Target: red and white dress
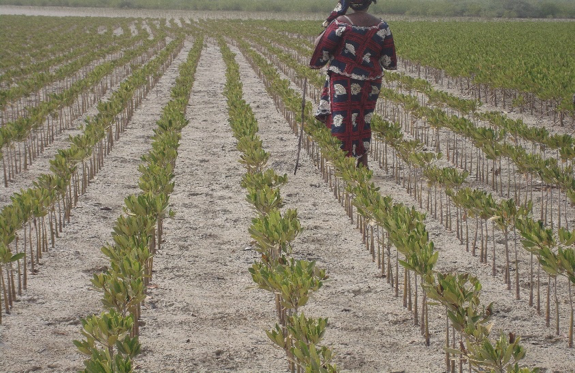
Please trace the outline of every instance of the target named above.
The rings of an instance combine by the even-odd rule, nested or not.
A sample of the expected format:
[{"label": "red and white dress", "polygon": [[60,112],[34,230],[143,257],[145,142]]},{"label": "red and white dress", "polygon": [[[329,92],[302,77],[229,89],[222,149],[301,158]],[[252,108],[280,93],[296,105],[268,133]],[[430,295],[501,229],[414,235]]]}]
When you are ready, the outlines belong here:
[{"label": "red and white dress", "polygon": [[369,149],[371,138],[370,122],[380,92],[383,70],[396,70],[397,60],[392,34],[386,22],[382,21],[376,25],[368,27],[357,26],[336,20],[330,24],[322,35],[316,47],[310,62],[311,68],[320,68],[329,63],[328,73],[317,112],[315,117],[324,123],[342,143],[342,149],[350,156],[361,158]]}]

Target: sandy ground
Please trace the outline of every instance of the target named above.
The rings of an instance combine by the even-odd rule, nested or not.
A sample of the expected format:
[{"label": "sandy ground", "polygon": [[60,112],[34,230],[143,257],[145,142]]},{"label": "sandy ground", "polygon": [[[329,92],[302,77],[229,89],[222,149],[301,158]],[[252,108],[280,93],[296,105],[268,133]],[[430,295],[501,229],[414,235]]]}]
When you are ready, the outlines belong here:
[{"label": "sandy ground", "polygon": [[80,339],[80,318],[102,311],[101,294],[93,290],[90,281],[94,273],[103,271],[108,261],[100,251],[101,246],[111,240],[110,235],[115,219],[121,214],[125,197],[138,191],[137,182],[140,175],[137,169],[140,157],[150,149],[152,132],[164,106],[170,98],[170,91],[179,73],[177,68],[186,58],[192,43],[186,43],[185,47],[136,112],[127,129],[105,161],[105,166],[90,186],[87,193],[81,197],[69,224],[56,242],[56,247],[44,255],[38,274],[29,277],[28,290],[15,305],[11,315],[6,315],[0,328],[0,372],[48,371],[75,371],[81,368],[83,359],[77,352],[71,341]]},{"label": "sandy ground", "polygon": [[[199,65],[189,110],[193,122],[184,130],[176,177],[176,188],[171,200],[177,213],[176,220],[166,223],[166,244],[156,260],[155,288],[143,316],[146,326],[142,331],[142,343],[146,346],[144,356],[137,360],[143,371],[231,370],[236,371],[280,371],[286,369],[283,353],[272,348],[263,331],[275,323],[272,298],[266,292],[246,289],[252,285],[247,269],[257,255],[251,247],[247,230],[252,214],[239,184],[243,170],[237,162],[239,153],[234,149],[234,141],[221,108],[226,103],[220,93],[224,82],[224,69],[215,46],[210,45],[205,50]],[[409,315],[392,297],[363,248],[360,235],[350,224],[327,186],[323,184],[313,164],[304,156],[297,176],[291,176],[296,156],[297,140],[273,105],[261,82],[242,57],[238,55],[244,87],[244,95],[256,113],[264,146],[272,154],[269,165],[281,173],[289,173],[290,182],[281,190],[288,208],[297,208],[305,231],[294,243],[294,257],[315,260],[329,272],[330,279],[303,311],[314,316],[329,317],[331,323],[325,340],[337,353],[336,363],[347,370],[376,371],[441,371],[442,354],[440,349],[423,349],[417,330],[412,327]],[[214,150],[219,152],[215,158],[209,156]],[[214,129],[218,137],[204,128]]]},{"label": "sandy ground", "polygon": [[318,291],[303,311],[317,317],[329,317],[330,323],[324,342],[337,352],[336,363],[345,370],[360,371],[440,371],[442,367],[442,351],[435,348],[425,349],[417,328],[413,327],[409,314],[394,297],[363,244],[360,233],[345,215],[343,209],[334,197],[328,185],[323,182],[317,169],[303,151],[299,169],[294,177],[293,172],[297,150],[297,140],[281,115],[274,110],[273,101],[266,93],[263,85],[242,56],[238,54],[237,59],[240,66],[245,97],[256,113],[264,146],[272,155],[269,163],[277,172],[288,174],[289,182],[281,191],[286,200],[286,207],[297,208],[304,231],[294,243],[294,257],[317,261],[319,266],[325,268],[330,277],[325,287]]},{"label": "sandy ground", "polygon": [[[132,9],[91,8],[55,7],[42,7],[1,5],[0,8],[0,14],[13,15],[50,16],[64,17],[69,16],[92,17],[126,17],[149,18],[187,18],[196,20],[201,19],[276,19],[285,20],[285,14],[269,12],[209,11],[158,10]],[[291,19],[304,20],[324,20],[326,15],[318,13],[290,13]]]},{"label": "sandy ground", "polygon": [[[531,366],[541,367],[545,371],[573,371],[575,364],[575,354],[572,349],[567,348],[566,341],[566,327],[563,325],[559,336],[555,335],[554,328],[546,328],[543,316],[537,315],[536,311],[528,306],[528,286],[523,278],[521,282],[522,300],[514,300],[512,292],[508,291],[503,283],[501,266],[497,266],[499,275],[495,278],[491,274],[491,251],[489,251],[489,264],[480,264],[478,259],[465,251],[465,246],[460,244],[454,232],[447,231],[439,220],[428,214],[426,221],[427,229],[440,254],[436,269],[440,271],[462,271],[470,273],[479,278],[483,286],[482,300],[484,304],[494,303],[495,315],[493,319],[495,325],[494,329],[497,334],[501,330],[522,336],[523,344],[527,349],[528,353],[524,363]],[[373,180],[381,190],[381,195],[391,195],[396,202],[414,206],[415,202],[402,186],[397,184],[391,175],[386,174],[384,170],[380,169],[372,158],[371,163],[374,174]],[[445,319],[438,309],[432,307],[430,318],[432,325],[432,334],[437,339],[441,340],[445,334],[441,329],[445,323]],[[528,256],[520,249],[520,259],[524,277]],[[502,258],[503,235],[498,232],[497,237],[499,258]],[[568,305],[562,303],[561,308],[563,322],[567,322]],[[441,349],[440,341],[435,340],[436,344],[434,348]],[[291,87],[295,89],[300,89],[292,82]],[[401,304],[401,299],[395,299],[396,303]],[[546,293],[542,291],[542,298]],[[282,74],[282,78],[288,78]],[[404,281],[400,280],[400,286]]]},{"label": "sandy ground", "polygon": [[[99,66],[109,61],[120,59],[123,53],[115,52],[104,57],[90,62],[86,65],[65,79],[56,81],[43,87],[39,91],[33,92],[28,95],[6,105],[9,109],[4,113],[1,114],[5,117],[5,122],[9,122],[18,117],[16,107],[27,108],[37,107],[39,103],[44,102],[48,95],[56,93],[58,94],[65,90],[65,88],[77,81],[86,77],[90,72],[94,70],[96,66]],[[49,72],[53,74],[55,72],[60,68],[75,61],[68,61],[65,63],[51,68]],[[23,115],[27,115],[27,111],[25,111]],[[119,31],[123,31],[120,27]],[[35,99],[39,96],[39,100]],[[83,55],[78,58],[84,57]]]},{"label": "sandy ground", "polygon": [[[254,289],[247,269],[258,255],[252,248],[248,228],[254,213],[246,202],[240,182],[243,171],[227,121],[226,104],[221,92],[225,81],[225,68],[215,41],[209,40],[202,54],[188,108],[189,126],[183,130],[176,170],[176,188],[170,200],[176,216],[165,224],[165,243],[156,258],[153,284],[143,310],[141,337],[144,352],[136,360],[137,370],[149,372],[170,371],[285,371],[286,363],[282,352],[272,347],[263,332],[276,322],[272,299],[268,293]],[[256,114],[264,146],[271,154],[269,165],[279,173],[288,173],[289,183],[281,189],[287,208],[297,208],[304,231],[294,242],[294,257],[317,261],[331,277],[303,310],[308,315],[329,318],[330,324],[323,342],[336,352],[335,362],[345,371],[378,372],[440,372],[445,369],[442,345],[444,317],[438,309],[431,307],[432,345],[427,349],[409,313],[395,296],[362,244],[361,235],[351,223],[312,163],[303,151],[298,175],[293,176],[297,147],[297,140],[267,94],[262,83],[242,56],[238,54],[244,96]],[[82,357],[74,351],[72,340],[80,338],[80,318],[101,311],[100,296],[90,285],[90,278],[105,267],[107,261],[98,249],[109,240],[114,220],[120,215],[124,197],[137,191],[137,166],[141,155],[149,149],[152,130],[177,75],[177,65],[182,62],[192,44],[188,43],[136,113],[128,129],[106,161],[105,166],[80,202],[56,247],[45,256],[39,273],[30,279],[29,290],[15,305],[12,314],[5,316],[0,331],[0,371],[13,372],[40,371],[73,371],[82,368]],[[430,218],[425,222],[440,253],[439,270],[459,269],[478,275],[484,287],[483,301],[496,303],[495,327],[521,335],[527,350],[526,364],[543,367],[546,372],[566,372],[575,370],[575,353],[566,347],[565,336],[556,337],[540,317],[522,301],[515,301],[499,278],[492,278],[490,265],[480,265],[437,220]],[[396,201],[413,205],[411,197],[382,170],[374,167],[374,180],[384,194],[391,194]]]},{"label": "sandy ground", "polygon": [[[8,187],[4,187],[0,196],[0,209],[12,202],[10,197],[21,190],[25,190],[32,187],[34,182],[42,174],[46,173],[50,166],[50,162],[55,156],[60,149],[67,149],[70,145],[70,138],[78,135],[82,133],[82,128],[87,118],[95,116],[98,112],[97,104],[101,101],[107,102],[111,96],[119,89],[121,82],[129,76],[131,71],[130,65],[137,66],[141,66],[148,56],[156,50],[161,50],[157,44],[156,46],[132,60],[129,64],[123,65],[115,69],[114,72],[103,78],[98,84],[107,84],[109,88],[99,100],[94,92],[89,99],[95,101],[94,105],[88,106],[86,111],[83,114],[81,108],[78,108],[77,101],[70,106],[63,109],[67,119],[73,118],[68,128],[64,128],[62,132],[57,132],[54,137],[54,142],[44,147],[44,151],[40,153],[26,169],[15,175],[9,183]],[[152,94],[159,97],[160,92],[157,88]],[[111,81],[118,82],[111,87]]]},{"label": "sandy ground", "polygon": [[[142,341],[145,353],[136,361],[142,371],[230,370],[235,371],[283,371],[286,365],[282,352],[273,348],[263,332],[275,323],[272,298],[267,293],[253,289],[247,268],[258,255],[251,247],[247,230],[252,214],[239,184],[243,172],[227,121],[221,89],[224,82],[224,69],[217,47],[210,43],[201,59],[189,109],[190,126],[184,129],[172,204],[177,213],[176,218],[166,223],[165,244],[157,259],[154,285],[143,314]],[[282,190],[287,207],[298,209],[305,231],[294,243],[296,257],[315,260],[331,274],[328,283],[311,301],[304,311],[313,316],[329,317],[331,325],[324,341],[337,352],[336,363],[345,369],[367,371],[440,371],[443,362],[441,348],[426,349],[408,314],[386,288],[355,230],[305,154],[298,172]],[[79,337],[79,318],[100,309],[99,294],[92,290],[88,280],[107,264],[98,248],[108,240],[113,221],[120,213],[123,197],[135,191],[138,156],[148,148],[147,139],[162,102],[154,96],[144,103],[131,128],[121,141],[131,146],[117,146],[103,170],[82,200],[56,248],[45,257],[41,271],[31,280],[29,289],[2,326],[1,353],[12,358],[0,362],[1,371],[57,370],[68,371],[81,367],[81,359],[70,342]],[[297,142],[258,79],[242,57],[238,55],[246,97],[256,112],[264,145],[273,154],[269,164],[279,172],[291,173],[294,164]],[[175,70],[171,68],[158,85],[166,85],[174,78]]]},{"label": "sandy ground", "polygon": [[[460,244],[454,232],[447,231],[439,220],[428,214],[426,225],[431,238],[440,254],[436,269],[440,271],[462,271],[470,273],[479,278],[483,286],[482,300],[484,304],[494,303],[495,315],[493,319],[495,325],[494,329],[497,334],[501,330],[522,336],[523,344],[527,349],[528,353],[524,363],[533,366],[537,366],[549,371],[573,371],[575,364],[575,355],[572,349],[567,348],[566,343],[567,338],[566,331],[568,304],[562,299],[560,309],[563,325],[559,336],[555,335],[554,328],[546,328],[543,316],[537,315],[537,311],[528,306],[528,285],[525,280],[528,257],[524,250],[520,249],[519,254],[520,265],[522,272],[521,288],[522,300],[518,301],[513,299],[513,293],[507,290],[503,283],[502,266],[498,264],[498,277],[491,276],[491,245],[489,249],[489,264],[480,264],[478,258],[474,258],[470,253],[465,252],[465,246]],[[411,205],[416,205],[415,201],[402,186],[397,184],[391,175],[380,169],[372,158],[371,163],[374,174],[373,180],[381,190],[381,194],[392,196],[395,202]],[[435,308],[430,316],[433,327],[432,333],[440,340],[444,334],[440,326],[445,324],[444,317]],[[502,233],[497,232],[496,237],[498,245],[497,249],[499,258],[503,258],[502,250],[504,242]],[[299,88],[292,82],[291,87],[299,91]],[[401,298],[395,301],[401,304]],[[542,298],[546,292],[542,290]],[[417,209],[425,213],[424,209]],[[282,78],[287,78],[283,73]],[[544,283],[546,288],[546,279]]]},{"label": "sandy ground", "polygon": [[137,361],[143,371],[181,371],[230,369],[277,370],[283,365],[282,355],[271,347],[262,331],[273,318],[273,306],[265,295],[255,290],[245,290],[251,286],[247,268],[257,254],[250,247],[248,229],[252,213],[239,185],[244,171],[238,161],[239,155],[227,121],[226,103],[222,93],[225,82],[225,67],[218,49],[211,43],[202,51],[187,113],[190,123],[182,132],[182,139],[176,169],[176,187],[171,198],[171,204],[176,213],[176,218],[165,222],[166,241],[155,260],[154,284],[142,315],[146,325],[142,330],[143,356]]}]

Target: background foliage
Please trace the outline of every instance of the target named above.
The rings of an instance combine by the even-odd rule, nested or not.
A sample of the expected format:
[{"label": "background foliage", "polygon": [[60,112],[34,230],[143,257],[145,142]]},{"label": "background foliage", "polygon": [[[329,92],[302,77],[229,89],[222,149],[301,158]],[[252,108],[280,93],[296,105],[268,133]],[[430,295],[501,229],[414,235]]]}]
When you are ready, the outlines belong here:
[{"label": "background foliage", "polygon": [[[463,16],[517,18],[575,18],[575,2],[571,0],[382,0],[372,8],[377,13],[419,16]],[[314,12],[327,14],[335,5],[336,0],[192,0],[0,0],[0,5],[66,6],[111,7],[161,9],[214,10],[291,12]]]}]

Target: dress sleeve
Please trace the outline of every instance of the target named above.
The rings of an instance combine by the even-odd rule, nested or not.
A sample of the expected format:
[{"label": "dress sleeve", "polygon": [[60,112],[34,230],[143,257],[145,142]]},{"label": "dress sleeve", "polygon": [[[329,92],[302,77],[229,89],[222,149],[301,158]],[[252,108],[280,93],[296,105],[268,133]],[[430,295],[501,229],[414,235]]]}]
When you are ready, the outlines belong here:
[{"label": "dress sleeve", "polygon": [[333,56],[338,46],[347,27],[345,24],[334,21],[328,27],[320,37],[312,56],[310,63],[310,67],[315,68],[320,68],[327,64]]},{"label": "dress sleeve", "polygon": [[379,60],[380,65],[387,70],[397,70],[397,60],[395,47],[393,37],[390,29],[387,23],[383,22],[377,34],[381,38],[382,48]]},{"label": "dress sleeve", "polygon": [[325,26],[329,25],[330,23],[338,17],[342,15],[345,15],[348,9],[349,5],[349,0],[339,0],[338,3],[335,8],[330,14],[324,23]]}]

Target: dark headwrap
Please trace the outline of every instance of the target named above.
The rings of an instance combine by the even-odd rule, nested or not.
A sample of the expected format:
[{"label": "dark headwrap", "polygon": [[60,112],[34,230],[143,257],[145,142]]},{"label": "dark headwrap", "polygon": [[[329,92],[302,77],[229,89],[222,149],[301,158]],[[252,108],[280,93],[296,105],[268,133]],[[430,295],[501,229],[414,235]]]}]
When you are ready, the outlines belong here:
[{"label": "dark headwrap", "polygon": [[376,3],[376,0],[351,0],[349,5],[352,9],[357,10],[364,10],[368,8],[371,4],[372,3]]},{"label": "dark headwrap", "polygon": [[337,5],[335,9],[330,13],[330,15],[323,24],[323,27],[327,27],[330,23],[338,17],[346,14],[349,7],[355,10],[364,10],[368,8],[371,3],[376,3],[376,0],[339,0]]}]

